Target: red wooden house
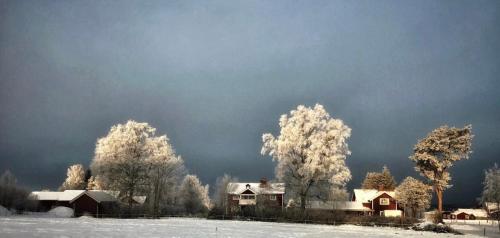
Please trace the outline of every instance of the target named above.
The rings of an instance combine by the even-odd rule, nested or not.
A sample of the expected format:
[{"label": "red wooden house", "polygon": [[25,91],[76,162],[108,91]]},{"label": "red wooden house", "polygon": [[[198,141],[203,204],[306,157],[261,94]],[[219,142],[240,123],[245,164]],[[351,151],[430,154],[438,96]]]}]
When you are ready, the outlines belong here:
[{"label": "red wooden house", "polygon": [[352,201],[356,202],[361,203],[363,207],[370,209],[370,212],[367,213],[371,215],[386,216],[402,216],[402,208],[398,207],[398,203],[395,197],[395,191],[381,191],[373,189],[354,189]]},{"label": "red wooden house", "polygon": [[402,216],[402,211],[397,202],[394,191],[382,191],[371,189],[354,189],[354,192],[351,201],[309,201],[306,207],[307,209],[320,210],[339,210],[350,214],[361,215],[390,216]]},{"label": "red wooden house", "polygon": [[227,189],[227,212],[234,212],[239,211],[246,208],[252,208],[256,206],[256,205],[260,205],[277,208],[283,208],[284,201],[285,187],[285,183],[270,183],[265,179],[261,179],[260,183],[229,183]]}]

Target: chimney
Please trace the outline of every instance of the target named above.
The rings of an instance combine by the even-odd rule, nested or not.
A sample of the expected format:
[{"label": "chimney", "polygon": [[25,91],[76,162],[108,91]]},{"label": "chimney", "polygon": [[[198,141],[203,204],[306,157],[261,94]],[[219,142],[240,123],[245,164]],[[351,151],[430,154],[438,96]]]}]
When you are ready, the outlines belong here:
[{"label": "chimney", "polygon": [[378,191],[386,191],[384,189],[384,185],[380,184],[382,185],[378,185]]},{"label": "chimney", "polygon": [[260,179],[260,187],[266,187],[267,185],[267,179],[264,177]]}]

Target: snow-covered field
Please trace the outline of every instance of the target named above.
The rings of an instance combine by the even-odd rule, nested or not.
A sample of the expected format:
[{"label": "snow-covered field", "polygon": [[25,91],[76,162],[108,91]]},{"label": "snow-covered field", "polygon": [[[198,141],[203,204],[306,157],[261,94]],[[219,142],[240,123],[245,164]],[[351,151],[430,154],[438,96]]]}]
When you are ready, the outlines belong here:
[{"label": "snow-covered field", "polygon": [[[151,220],[147,219],[105,219],[83,218],[39,218],[23,216],[12,216],[8,217],[0,217],[0,238],[19,237],[117,237],[121,238],[132,237],[237,237],[339,237],[357,238],[368,237],[457,237],[450,234],[440,234],[382,227],[365,227],[350,225],[333,226],[325,225],[273,223],[246,221],[227,221],[181,218],[172,218]],[[462,237],[475,237],[467,235]]]},{"label": "snow-covered field", "polygon": [[481,236],[485,233],[487,237],[500,237],[500,232],[498,228],[498,221],[490,220],[446,220],[445,218],[444,222],[460,232],[468,234],[473,234]]}]

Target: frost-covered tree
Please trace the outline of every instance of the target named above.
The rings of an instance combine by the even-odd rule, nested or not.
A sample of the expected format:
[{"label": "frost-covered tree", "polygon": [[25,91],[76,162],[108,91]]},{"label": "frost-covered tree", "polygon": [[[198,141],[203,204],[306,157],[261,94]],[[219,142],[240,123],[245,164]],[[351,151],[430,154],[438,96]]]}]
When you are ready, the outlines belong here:
[{"label": "frost-covered tree", "polygon": [[[156,129],[145,123],[140,123],[133,121],[129,121],[125,124],[119,124],[112,127],[107,136],[98,140],[96,147],[94,159],[91,166],[93,171],[97,175],[89,186],[93,186],[102,187],[104,185],[108,189],[119,191],[121,196],[127,201],[130,208],[134,202],[133,197],[139,194],[147,194],[151,212],[153,216],[157,216],[160,209],[160,204],[168,197],[168,193],[172,191],[171,187],[177,185],[178,181],[184,173],[184,167],[182,158],[177,156],[166,135],[159,136],[155,136]],[[101,180],[97,183],[97,178]]]},{"label": "frost-covered tree", "polygon": [[428,179],[432,184],[438,199],[438,211],[442,212],[443,191],[450,187],[449,182],[451,179],[448,169],[457,161],[463,159],[468,159],[471,150],[472,138],[473,138],[471,125],[468,125],[463,128],[459,128],[444,126],[442,126],[434,130],[423,139],[419,140],[417,144],[414,147],[414,154],[408,158],[416,163],[415,170]]},{"label": "frost-covered tree", "polygon": [[396,197],[398,204],[404,208],[405,212],[410,209],[412,217],[417,217],[417,213],[429,208],[432,196],[432,187],[414,178],[409,176],[410,177],[406,177],[396,189]]},{"label": "frost-covered tree", "polygon": [[278,162],[276,169],[276,177],[287,184],[287,191],[293,197],[299,198],[301,208],[304,209],[312,191],[330,190],[330,186],[342,186],[351,179],[351,174],[345,162],[346,158],[350,153],[348,147],[347,140],[351,134],[351,129],[340,120],[332,118],[326,111],[322,105],[316,104],[314,108],[306,107],[302,105],[298,106],[296,110],[292,110],[289,115],[285,114],[281,116],[279,123],[280,128],[280,134],[276,137],[268,133],[262,135],[263,145],[261,152],[264,155],[269,154],[274,160]]},{"label": "frost-covered tree", "polygon": [[107,188],[113,190],[119,191],[121,196],[128,203],[130,208],[134,202],[133,197],[138,194],[146,192],[149,163],[146,162],[152,157],[152,147],[150,142],[154,136],[156,129],[152,127],[147,123],[141,123],[131,120],[126,123],[113,126],[105,137],[98,139],[96,146],[94,158],[91,165],[92,171],[106,181]]},{"label": "frost-covered tree", "polygon": [[76,164],[75,165],[71,165],[67,170],[67,177],[59,189],[60,190],[62,191],[67,190],[79,190],[84,189],[86,188],[85,175],[85,171],[82,164]]},{"label": "frost-covered tree", "polygon": [[88,180],[87,186],[87,190],[104,190],[106,186],[104,182],[100,176],[90,176],[90,178]]},{"label": "frost-covered tree", "polygon": [[152,156],[146,161],[149,165],[149,172],[148,176],[149,183],[150,199],[152,215],[156,217],[160,211],[160,204],[169,196],[168,191],[169,193],[168,187],[175,186],[180,178],[184,173],[185,171],[182,158],[176,155],[173,147],[169,144],[169,140],[166,135],[150,139],[150,145],[152,148]]},{"label": "frost-covered tree", "polygon": [[0,177],[0,205],[6,208],[11,208],[20,210],[24,209],[26,205],[28,200],[27,200],[29,193],[27,190],[17,185],[17,180],[15,176],[7,169]]},{"label": "frost-covered tree", "polygon": [[375,172],[368,172],[362,184],[362,188],[365,189],[374,189],[389,190],[394,190],[396,186],[396,182],[394,178],[387,167],[388,166],[384,166],[382,171],[381,173]]},{"label": "frost-covered tree", "polygon": [[187,213],[191,214],[195,214],[206,211],[210,208],[209,189],[208,185],[203,186],[200,181],[196,175],[186,175],[180,187],[179,196],[181,202]]},{"label": "frost-covered tree", "polygon": [[328,199],[331,201],[347,201],[349,198],[349,193],[348,193],[346,188],[344,187],[334,187],[331,191]]},{"label": "frost-covered tree", "polygon": [[[481,200],[483,204],[488,203],[496,203],[496,207],[500,209],[500,169],[496,163],[495,163],[493,167],[485,171],[485,178],[483,184],[484,186],[482,194]],[[500,214],[497,214],[497,220],[499,220],[499,231],[500,229]]]},{"label": "frost-covered tree", "polygon": [[231,176],[225,173],[222,177],[218,177],[216,180],[215,190],[214,197],[214,206],[217,208],[221,209],[225,209],[227,205],[227,200],[228,198],[227,191],[229,183],[238,181],[238,179]]}]

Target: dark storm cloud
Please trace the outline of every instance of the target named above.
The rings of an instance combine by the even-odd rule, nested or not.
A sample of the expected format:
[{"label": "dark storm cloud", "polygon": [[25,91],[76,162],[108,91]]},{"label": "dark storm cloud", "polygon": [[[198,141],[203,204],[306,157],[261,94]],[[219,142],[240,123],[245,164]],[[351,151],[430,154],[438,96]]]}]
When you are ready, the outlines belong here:
[{"label": "dark storm cloud", "polygon": [[147,122],[169,136],[178,153],[183,156],[190,171],[199,175],[205,183],[213,183],[217,176],[227,172],[246,180],[273,176],[274,163],[259,154],[261,133],[278,131],[278,117],[301,104],[323,103],[332,116],[343,119],[353,130],[350,146],[353,154],[347,159],[353,175],[349,188],[358,186],[366,172],[388,165],[399,180],[408,175],[417,176],[408,157],[414,144],[434,128],[444,124],[459,126],[472,123],[475,135],[471,160],[458,162],[453,169],[453,188],[445,193],[447,203],[472,203],[479,194],[483,171],[499,159],[500,127],[500,5],[498,1],[423,1],[402,3],[398,1],[313,1],[295,2],[243,1],[239,2],[137,1],[2,1],[0,5],[0,171],[11,169],[23,183],[33,188],[56,187],[64,180],[66,166],[75,163],[90,164],[97,137],[103,137],[112,125],[131,119]]}]

